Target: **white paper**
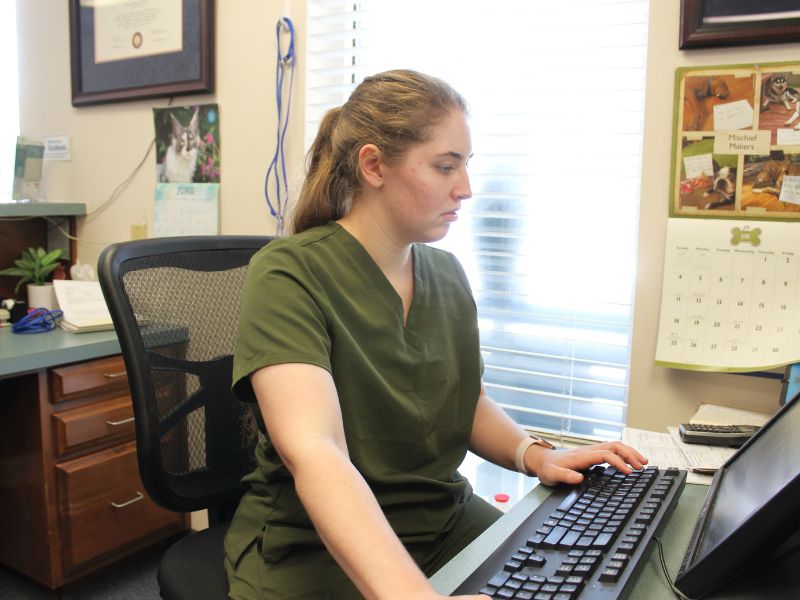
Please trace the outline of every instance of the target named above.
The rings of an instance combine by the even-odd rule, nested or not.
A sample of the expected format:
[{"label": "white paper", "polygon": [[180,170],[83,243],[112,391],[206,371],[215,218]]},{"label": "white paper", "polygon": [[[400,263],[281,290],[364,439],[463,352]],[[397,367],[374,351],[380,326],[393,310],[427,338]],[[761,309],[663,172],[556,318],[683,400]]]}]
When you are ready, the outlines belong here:
[{"label": "white paper", "polygon": [[794,176],[786,175],[784,176],[779,199],[783,202],[795,204],[800,204],[800,176]]},{"label": "white paper", "polygon": [[693,417],[691,418],[690,423],[697,424],[740,425],[747,425],[762,426],[771,418],[770,414],[710,404],[702,403]]},{"label": "white paper", "polygon": [[99,282],[91,281],[54,280],[53,284],[60,308],[64,314],[63,318],[67,326],[71,326],[77,329],[86,328],[98,329],[103,328],[109,329],[113,327],[109,311],[101,290]]},{"label": "white paper", "polygon": [[622,441],[641,452],[648,460],[648,465],[664,468],[674,467],[680,469],[687,470],[687,483],[706,485],[710,485],[713,476],[709,475],[691,472],[690,469],[700,465],[693,465],[681,449],[670,433],[663,433],[624,427],[622,434]]},{"label": "white paper", "polygon": [[94,35],[95,62],[100,63],[137,58],[144,56],[180,52],[183,48],[183,17],[181,0],[94,0],[90,3],[83,0],[83,4],[91,4],[94,9]]},{"label": "white paper", "polygon": [[684,166],[686,175],[686,179],[692,179],[697,177],[706,176],[711,177],[714,175],[713,166],[713,158],[711,153],[686,157],[684,159]]},{"label": "white paper", "polygon": [[778,145],[800,145],[800,131],[789,129],[782,128],[777,130],[777,141],[776,139]]},{"label": "white paper", "polygon": [[727,130],[738,130],[753,126],[753,110],[751,105],[745,100],[739,100],[729,103],[713,105],[714,121],[714,130],[718,131]]}]

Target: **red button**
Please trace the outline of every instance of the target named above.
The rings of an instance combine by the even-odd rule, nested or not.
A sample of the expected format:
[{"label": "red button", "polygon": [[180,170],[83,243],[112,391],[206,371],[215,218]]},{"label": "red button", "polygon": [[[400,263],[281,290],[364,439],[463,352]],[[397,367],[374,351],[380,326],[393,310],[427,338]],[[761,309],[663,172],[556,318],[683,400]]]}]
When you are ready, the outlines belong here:
[{"label": "red button", "polygon": [[503,503],[508,502],[510,498],[508,494],[503,493],[499,493],[494,495],[494,500],[497,502]]}]

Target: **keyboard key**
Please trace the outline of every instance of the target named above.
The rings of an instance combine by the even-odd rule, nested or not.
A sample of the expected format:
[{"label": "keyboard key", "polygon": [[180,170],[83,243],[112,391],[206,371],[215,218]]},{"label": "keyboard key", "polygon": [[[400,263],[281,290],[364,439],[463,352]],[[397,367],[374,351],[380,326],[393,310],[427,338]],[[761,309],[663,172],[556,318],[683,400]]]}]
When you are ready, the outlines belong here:
[{"label": "keyboard key", "polygon": [[523,585],[522,591],[530,592],[535,593],[539,591],[542,584],[530,581]]},{"label": "keyboard key", "polygon": [[535,534],[526,540],[526,545],[532,548],[541,548],[544,540],[546,536],[542,534]]},{"label": "keyboard key", "polygon": [[501,571],[496,574],[488,581],[487,585],[494,588],[501,588],[506,582],[510,577],[510,573],[505,571]]},{"label": "keyboard key", "polygon": [[554,527],[550,533],[547,536],[542,543],[543,547],[548,548],[554,548],[565,534],[567,533],[567,527]]},{"label": "keyboard key", "polygon": [[514,600],[532,600],[534,597],[534,593],[529,591],[521,590],[514,595]]},{"label": "keyboard key", "polygon": [[544,556],[537,554],[533,554],[526,558],[525,564],[527,567],[538,568],[542,567],[546,563],[546,559]]},{"label": "keyboard key", "polygon": [[564,499],[557,508],[557,510],[566,512],[570,509],[580,496],[580,490],[579,488],[570,492]]},{"label": "keyboard key", "polygon": [[510,599],[514,597],[516,591],[505,587],[503,587],[496,592],[493,596],[495,598],[499,598]]},{"label": "keyboard key", "polygon": [[620,553],[632,554],[635,550],[635,545],[628,543],[620,543],[617,548],[617,551]]},{"label": "keyboard key", "polygon": [[602,533],[596,537],[592,544],[592,548],[600,548],[604,550],[609,548],[613,540],[613,536],[608,533]]},{"label": "keyboard key", "polygon": [[557,546],[560,549],[568,549],[574,546],[577,541],[580,537],[581,533],[577,531],[569,530],[559,542]]},{"label": "keyboard key", "polygon": [[599,581],[611,583],[618,581],[620,576],[620,572],[618,569],[606,568],[601,573],[599,577]]},{"label": "keyboard key", "polygon": [[519,561],[515,560],[508,560],[504,565],[504,570],[510,573],[515,573],[522,569],[523,563]]}]

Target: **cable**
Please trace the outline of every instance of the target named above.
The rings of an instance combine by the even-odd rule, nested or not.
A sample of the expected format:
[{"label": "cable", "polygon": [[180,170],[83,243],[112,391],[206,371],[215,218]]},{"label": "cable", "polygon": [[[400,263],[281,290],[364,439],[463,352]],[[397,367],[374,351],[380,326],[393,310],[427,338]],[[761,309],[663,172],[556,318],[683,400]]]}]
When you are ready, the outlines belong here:
[{"label": "cable", "polygon": [[12,325],[12,332],[18,334],[30,334],[41,333],[53,330],[56,326],[56,320],[64,314],[61,310],[49,310],[42,308],[37,308],[32,310],[18,321]]},{"label": "cable", "polygon": [[[292,21],[287,17],[282,17],[276,24],[277,59],[276,64],[276,89],[277,123],[276,150],[267,170],[264,187],[266,200],[271,215],[276,219],[276,233],[278,237],[283,236],[288,198],[288,186],[284,146],[285,138],[288,127],[292,96],[295,63],[296,59],[294,49],[294,27]],[[285,81],[285,72],[288,68],[289,75],[288,92],[285,115],[283,113],[283,97]],[[281,33],[288,33],[288,47],[284,55],[281,48]],[[275,197],[274,204],[270,194],[270,176],[274,177]]]},{"label": "cable", "polygon": [[662,544],[659,538],[654,536],[652,539],[657,543],[659,559],[667,582],[670,587],[677,597],[683,600],[693,600],[678,590],[675,586],[667,568],[666,562],[664,556]]},{"label": "cable", "polygon": [[134,169],[129,176],[116,187],[106,201],[94,210],[86,215],[86,220],[89,221],[95,216],[96,216],[116,200],[121,193],[133,179],[142,167],[150,154],[156,142],[155,136],[151,141],[147,149],[145,154],[138,165]]}]

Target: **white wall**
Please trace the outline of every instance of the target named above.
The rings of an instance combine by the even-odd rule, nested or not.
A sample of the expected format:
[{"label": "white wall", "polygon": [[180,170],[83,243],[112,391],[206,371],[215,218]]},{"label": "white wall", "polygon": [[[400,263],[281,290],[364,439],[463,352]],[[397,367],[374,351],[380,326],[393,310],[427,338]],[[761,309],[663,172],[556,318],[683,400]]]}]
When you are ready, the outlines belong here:
[{"label": "white wall", "polygon": [[[695,373],[654,367],[668,203],[674,72],[678,66],[750,63],[798,59],[796,45],[755,46],[733,49],[678,51],[679,4],[678,0],[653,0],[650,4],[650,22],[642,188],[629,413],[630,425],[658,429],[689,417],[701,401],[767,410],[775,409],[779,386],[774,382],[734,375]],[[21,129],[24,135],[71,134],[74,154],[71,162],[46,164],[43,191],[48,200],[85,201],[90,212],[100,206],[137,165],[154,134],[151,108],[166,106],[166,98],[78,108],[71,107],[68,19],[68,3],[49,0],[17,0],[20,42]],[[222,233],[273,233],[274,225],[263,198],[263,177],[273,152],[276,122],[274,95],[274,25],[288,3],[277,0],[229,0],[216,2],[216,90],[213,95],[176,97],[172,105],[217,102],[220,108],[222,161],[221,226]],[[131,225],[144,219],[151,222],[155,173],[153,156],[131,184],[110,209],[79,222],[79,257],[93,263],[107,242],[129,239]],[[293,0],[288,4],[299,31],[297,46],[301,66],[296,74],[293,119],[288,138],[289,170],[298,178],[302,169],[303,43],[305,0]]]}]

